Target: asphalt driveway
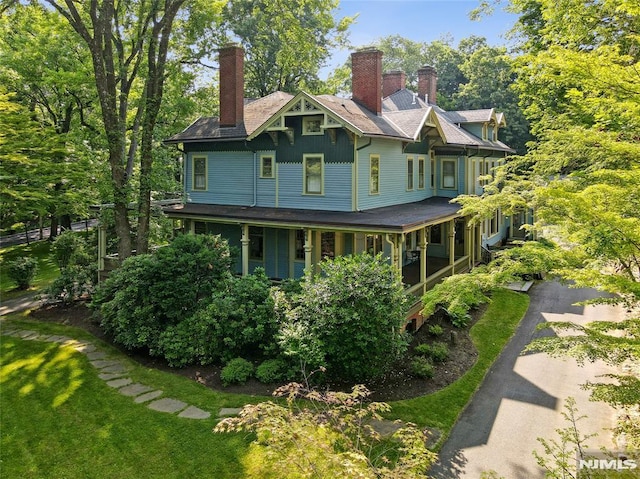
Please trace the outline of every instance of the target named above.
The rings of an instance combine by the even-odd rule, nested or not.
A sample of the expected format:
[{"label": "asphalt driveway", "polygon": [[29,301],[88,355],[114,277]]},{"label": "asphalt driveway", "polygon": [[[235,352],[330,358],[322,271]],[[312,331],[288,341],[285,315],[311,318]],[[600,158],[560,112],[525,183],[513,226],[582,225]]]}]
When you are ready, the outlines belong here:
[{"label": "asphalt driveway", "polygon": [[580,366],[572,359],[554,359],[542,353],[521,354],[524,348],[532,339],[551,332],[539,332],[534,329],[543,321],[571,321],[583,324],[595,320],[614,320],[622,318],[623,310],[607,306],[574,306],[576,302],[599,296],[596,291],[588,289],[571,289],[557,282],[548,281],[537,284],[530,291],[531,301],[530,308],[514,336],[488,374],[480,388],[454,427],[449,438],[441,450],[439,463],[431,470],[430,476],[440,479],[463,478],[479,479],[483,471],[495,471],[502,477],[509,479],[544,479],[544,472],[536,463],[532,451],[542,449],[536,437],[555,438],[555,429],[568,426],[561,415],[566,397],[574,397],[581,415],[588,416],[578,424],[582,433],[597,432],[598,436],[588,441],[589,448],[611,447],[610,433],[606,429],[613,426],[613,410],[604,404],[589,401],[589,392],[581,389],[580,385],[600,375],[615,371],[600,362]]}]

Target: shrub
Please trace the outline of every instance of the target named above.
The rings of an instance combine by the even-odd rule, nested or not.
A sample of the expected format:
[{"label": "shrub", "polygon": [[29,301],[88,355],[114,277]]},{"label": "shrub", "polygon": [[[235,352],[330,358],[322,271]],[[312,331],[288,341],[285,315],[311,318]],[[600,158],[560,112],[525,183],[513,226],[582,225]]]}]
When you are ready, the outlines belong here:
[{"label": "shrub", "polygon": [[449,354],[449,350],[447,344],[442,342],[436,342],[432,344],[428,344],[424,343],[419,345],[414,349],[415,353],[429,358],[433,361],[438,362],[442,362],[447,359]]},{"label": "shrub", "polygon": [[422,314],[426,317],[431,316],[440,307],[446,311],[455,327],[465,327],[470,319],[469,310],[489,301],[487,293],[497,286],[503,278],[488,272],[483,268],[478,268],[469,273],[451,276],[446,278],[422,297],[423,307]]},{"label": "shrub", "polygon": [[65,268],[74,263],[78,263],[78,260],[74,261],[74,256],[82,256],[86,254],[86,246],[84,240],[76,233],[75,232],[68,230],[56,237],[52,244],[51,250],[56,261],[61,271]]},{"label": "shrub", "polygon": [[415,376],[420,378],[429,379],[434,376],[434,367],[432,362],[427,358],[423,356],[414,356],[411,361],[411,373]]},{"label": "shrub", "polygon": [[38,263],[36,259],[31,257],[20,257],[7,263],[7,274],[11,280],[17,284],[18,289],[25,290],[29,288],[38,270]]},{"label": "shrub", "polygon": [[221,370],[221,379],[223,386],[227,386],[231,384],[243,384],[254,374],[254,367],[252,363],[242,358],[235,358],[228,362],[228,364]]},{"label": "shrub", "polygon": [[444,331],[443,327],[437,324],[433,324],[428,326],[428,333],[433,336],[441,336],[444,332]]},{"label": "shrub", "polygon": [[196,362],[204,364],[228,360],[235,357],[269,357],[277,353],[277,342],[275,338],[278,328],[278,321],[273,308],[273,301],[270,294],[271,284],[262,269],[257,269],[255,274],[244,277],[229,277],[217,290],[212,293],[205,306],[176,324],[170,325],[161,333],[158,343],[159,354],[163,355],[172,366],[182,366]]},{"label": "shrub", "polygon": [[86,243],[78,234],[71,231],[66,231],[55,239],[52,245],[52,251],[61,272],[60,276],[54,280],[46,292],[47,301],[59,301],[64,304],[68,304],[84,296],[92,293],[97,283],[97,268],[94,259],[88,251]]},{"label": "shrub", "polygon": [[282,359],[275,358],[273,359],[269,359],[261,363],[256,369],[255,375],[258,380],[263,383],[273,383],[287,380],[289,375],[289,365]]},{"label": "shrub", "polygon": [[224,283],[231,277],[230,268],[233,261],[227,243],[218,236],[202,235],[180,235],[169,245],[160,249],[155,253],[127,258],[119,269],[114,271],[96,290],[93,296],[92,305],[99,310],[102,317],[101,323],[106,332],[113,335],[114,341],[130,349],[147,347],[152,355],[161,354],[160,339],[164,331],[190,317],[205,304],[209,302],[213,292],[222,288]]},{"label": "shrub", "polygon": [[285,318],[281,332],[281,343],[285,352],[301,359],[302,364],[308,363],[307,358],[312,356],[311,368],[318,367],[316,354],[323,359],[328,378],[357,382],[374,378],[384,373],[397,357],[406,350],[408,343],[407,335],[401,331],[406,319],[407,298],[398,272],[381,255],[373,256],[365,253],[354,256],[346,256],[320,262],[318,275],[308,270],[301,284],[302,294],[295,296],[291,307],[285,309]]}]

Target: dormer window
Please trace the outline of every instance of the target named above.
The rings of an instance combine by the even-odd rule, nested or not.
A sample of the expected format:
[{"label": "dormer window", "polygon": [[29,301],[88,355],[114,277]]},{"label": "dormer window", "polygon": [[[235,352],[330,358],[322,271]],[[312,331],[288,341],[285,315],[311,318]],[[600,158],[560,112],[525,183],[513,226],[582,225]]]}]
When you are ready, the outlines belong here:
[{"label": "dormer window", "polygon": [[498,141],[498,125],[494,125],[491,131],[492,132],[491,139],[492,142]]},{"label": "dormer window", "polygon": [[482,138],[483,140],[487,140],[488,138],[488,124],[486,123],[484,123],[482,129]]},{"label": "dormer window", "polygon": [[303,120],[302,135],[321,135],[324,133],[322,128],[323,120],[323,116],[313,116],[309,117],[304,117]]}]

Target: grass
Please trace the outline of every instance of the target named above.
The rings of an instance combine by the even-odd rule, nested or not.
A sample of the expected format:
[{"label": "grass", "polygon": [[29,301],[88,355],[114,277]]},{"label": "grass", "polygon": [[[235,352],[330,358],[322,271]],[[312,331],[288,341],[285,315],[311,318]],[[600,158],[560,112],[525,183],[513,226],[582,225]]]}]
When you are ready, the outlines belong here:
[{"label": "grass", "polygon": [[415,423],[422,427],[426,426],[439,429],[442,434],[436,446],[438,449],[447,437],[459,416],[482,382],[487,372],[514,333],[520,321],[524,316],[529,304],[529,297],[521,293],[517,293],[507,290],[496,290],[492,296],[492,300],[483,316],[470,330],[471,337],[478,351],[478,360],[469,371],[455,382],[439,391],[429,395],[407,400],[392,402],[392,418]]},{"label": "grass", "polygon": [[[13,314],[3,324],[81,339],[88,339],[105,351],[129,363],[131,380],[165,391],[165,396],[182,400],[214,414],[208,420],[189,420],[151,410],[120,394],[100,380],[85,356],[69,348],[50,343],[25,341],[3,336],[0,345],[2,356],[0,368],[0,421],[3,430],[0,439],[0,463],[5,477],[127,478],[132,477],[177,478],[190,477],[243,478],[243,459],[248,449],[250,436],[235,434],[212,434],[218,409],[265,401],[265,397],[236,395],[211,390],[184,377],[143,367],[125,358],[116,350],[83,330],[54,323],[43,323],[30,320],[27,313]],[[443,433],[436,449],[442,444],[458,417],[481,383],[486,373],[515,331],[528,306],[529,296],[505,290],[496,291],[486,312],[470,331],[479,353],[478,361],[462,378],[439,392],[419,398],[392,403],[391,419],[398,419],[440,429]]]},{"label": "grass", "polygon": [[[230,394],[214,391],[183,377],[142,367],[129,361],[131,380],[165,391],[165,397],[172,397],[212,412],[212,418],[205,420],[191,420],[151,410],[120,394],[98,378],[97,373],[84,355],[70,348],[51,343],[23,340],[3,336],[0,345],[2,356],[0,371],[0,421],[3,427],[0,442],[0,461],[3,477],[128,478],[137,477],[172,478],[239,478],[243,476],[241,461],[249,441],[246,435],[212,434],[216,414],[221,407],[236,407],[260,401],[265,398]],[[8,325],[89,340],[116,357],[121,356],[116,350],[81,330],[54,324],[33,322],[23,319],[25,315],[14,315]]]},{"label": "grass", "polygon": [[34,242],[29,245],[16,245],[7,247],[0,249],[0,264],[22,256],[30,256],[38,259],[38,271],[34,279],[32,286],[26,291],[17,289],[16,285],[8,276],[4,271],[0,276],[0,295],[3,300],[7,300],[22,296],[27,292],[33,292],[41,290],[50,285],[59,275],[59,269],[52,257],[50,253],[51,242],[47,241]]}]

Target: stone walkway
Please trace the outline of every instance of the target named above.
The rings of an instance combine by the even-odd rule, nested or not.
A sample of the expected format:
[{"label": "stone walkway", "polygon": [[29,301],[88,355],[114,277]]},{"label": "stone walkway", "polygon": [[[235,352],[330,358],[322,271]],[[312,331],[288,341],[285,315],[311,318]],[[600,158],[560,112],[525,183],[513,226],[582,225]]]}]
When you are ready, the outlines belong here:
[{"label": "stone walkway", "polygon": [[135,403],[145,403],[148,408],[157,411],[171,414],[175,414],[179,417],[193,419],[206,419],[210,417],[210,412],[205,411],[180,400],[166,397],[162,397],[163,391],[135,382],[129,377],[127,368],[123,361],[110,358],[107,352],[101,350],[89,341],[76,340],[65,336],[41,334],[35,331],[15,328],[8,326],[3,328],[0,334],[20,338],[26,340],[53,342],[70,347],[86,355],[92,365],[98,372],[98,376],[109,386],[118,390],[121,394],[131,397]]}]

